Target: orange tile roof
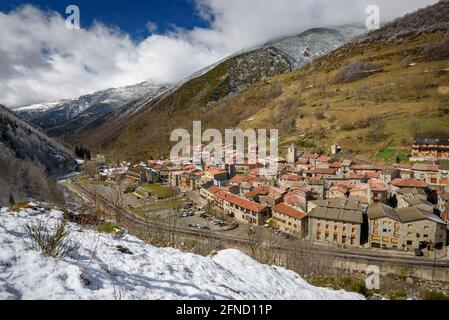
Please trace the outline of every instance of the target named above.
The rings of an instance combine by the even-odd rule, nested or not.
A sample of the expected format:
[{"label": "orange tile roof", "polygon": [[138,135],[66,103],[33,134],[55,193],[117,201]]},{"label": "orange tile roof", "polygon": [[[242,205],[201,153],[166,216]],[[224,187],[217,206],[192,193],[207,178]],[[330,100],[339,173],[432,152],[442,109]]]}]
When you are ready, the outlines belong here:
[{"label": "orange tile roof", "polygon": [[341,162],[335,162],[331,164],[328,166],[331,168],[342,168],[342,166],[343,166]]},{"label": "orange tile roof", "polygon": [[388,190],[387,186],[383,182],[371,179],[368,183],[370,187],[371,190],[378,191],[386,191]]},{"label": "orange tile roof", "polygon": [[422,188],[426,188],[430,186],[427,183],[419,181],[415,179],[396,179],[392,181],[391,184],[397,187],[409,187]]},{"label": "orange tile roof", "polygon": [[337,185],[332,187],[328,190],[333,191],[338,191],[344,194],[346,194],[350,189],[344,188],[346,187],[339,185]]},{"label": "orange tile roof", "polygon": [[284,203],[280,203],[273,208],[273,211],[280,213],[299,220],[303,219],[306,215],[305,213],[301,211],[291,207]]},{"label": "orange tile roof", "polygon": [[415,164],[414,166],[413,164],[412,170],[423,171],[428,171],[437,172],[439,171],[439,167],[438,165],[430,164]]},{"label": "orange tile roof", "polygon": [[245,197],[254,197],[260,195],[268,195],[270,191],[270,187],[256,187],[258,188],[253,188],[255,189],[245,194]]},{"label": "orange tile roof", "polygon": [[283,175],[282,177],[281,175],[281,180],[294,181],[302,181],[303,179],[304,178],[296,175]]},{"label": "orange tile roof", "polygon": [[226,173],[226,171],[225,170],[215,169],[210,169],[208,170],[207,171],[207,172],[213,175],[218,175]]},{"label": "orange tile roof", "polygon": [[253,212],[259,213],[269,207],[267,207],[262,205],[242,198],[225,191],[222,190],[222,191],[216,194],[216,196],[228,202]]},{"label": "orange tile roof", "polygon": [[326,156],[322,156],[318,158],[318,161],[321,162],[329,162],[334,158]]},{"label": "orange tile roof", "polygon": [[336,173],[336,169],[330,168],[316,168],[312,170],[312,173],[317,174],[322,174],[335,175]]}]

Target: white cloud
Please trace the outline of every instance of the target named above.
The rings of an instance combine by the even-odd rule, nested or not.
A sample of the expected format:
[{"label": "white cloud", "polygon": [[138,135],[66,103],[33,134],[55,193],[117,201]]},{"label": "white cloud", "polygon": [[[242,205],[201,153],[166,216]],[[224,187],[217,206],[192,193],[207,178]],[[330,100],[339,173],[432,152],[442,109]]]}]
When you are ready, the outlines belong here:
[{"label": "white cloud", "polygon": [[0,83],[0,103],[13,107],[29,104],[73,97],[105,88],[123,86],[147,80],[155,82],[175,82],[208,65],[232,53],[270,40],[280,36],[299,33],[309,28],[364,21],[366,5],[379,4],[384,22],[407,12],[436,2],[436,0],[414,0],[402,1],[378,0],[256,0],[197,0],[197,8],[200,15],[210,21],[210,28],[179,29],[163,35],[155,34],[158,25],[150,21],[146,27],[152,34],[142,41],[136,42],[123,32],[97,23],[89,29],[69,30],[65,27],[65,18],[54,12],[44,12],[29,5],[7,14],[0,12]]}]

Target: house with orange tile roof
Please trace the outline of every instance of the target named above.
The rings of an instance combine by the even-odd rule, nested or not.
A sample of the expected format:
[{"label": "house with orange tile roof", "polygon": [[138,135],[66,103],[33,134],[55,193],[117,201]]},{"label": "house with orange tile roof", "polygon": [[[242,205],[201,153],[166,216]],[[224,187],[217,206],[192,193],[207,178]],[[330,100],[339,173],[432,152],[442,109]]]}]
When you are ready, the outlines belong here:
[{"label": "house with orange tile roof", "polygon": [[302,238],[307,236],[307,218],[306,213],[302,211],[292,207],[287,204],[283,202],[276,205],[272,210],[272,219],[275,228],[285,233],[298,238]]},{"label": "house with orange tile roof", "polygon": [[303,176],[304,176],[308,178],[317,178],[324,179],[334,177],[337,175],[337,169],[331,168],[320,168],[316,167],[311,170],[305,171],[303,172]]},{"label": "house with orange tile roof", "polygon": [[240,197],[235,195],[228,192],[219,192],[214,196],[224,203],[223,204],[222,211],[229,216],[235,218],[238,222],[251,224],[259,226],[264,225],[267,219],[269,219],[271,215],[271,211],[269,207],[263,205]]},{"label": "house with orange tile roof", "polygon": [[270,216],[271,212],[270,208],[261,204],[245,199],[233,194],[222,188],[214,187],[207,189],[203,188],[200,192],[200,195],[204,202],[213,208],[231,217],[235,218],[238,222],[256,225],[263,225]]},{"label": "house with orange tile roof", "polygon": [[419,181],[413,178],[408,178],[410,179],[396,179],[392,181],[391,181],[390,185],[391,187],[391,191],[393,192],[399,189],[404,188],[416,188],[425,189],[429,187],[430,185],[425,182]]},{"label": "house with orange tile roof", "polygon": [[352,185],[351,184],[349,188],[348,185],[350,184],[343,183],[339,183],[329,188],[327,197],[330,199],[342,197],[348,197],[351,189],[352,189],[356,186]]},{"label": "house with orange tile roof", "polygon": [[368,199],[370,204],[378,202],[386,204],[388,201],[388,186],[383,182],[379,180],[374,179],[370,179],[368,182]]},{"label": "house with orange tile roof", "polygon": [[307,210],[307,198],[308,190],[306,186],[302,186],[304,187],[299,187],[291,188],[288,193],[284,196],[284,202],[288,205],[297,209],[302,210]]},{"label": "house with orange tile roof", "polygon": [[278,181],[279,185],[284,188],[288,188],[299,187],[304,185],[304,177],[298,175],[292,174],[285,174],[280,177]]}]

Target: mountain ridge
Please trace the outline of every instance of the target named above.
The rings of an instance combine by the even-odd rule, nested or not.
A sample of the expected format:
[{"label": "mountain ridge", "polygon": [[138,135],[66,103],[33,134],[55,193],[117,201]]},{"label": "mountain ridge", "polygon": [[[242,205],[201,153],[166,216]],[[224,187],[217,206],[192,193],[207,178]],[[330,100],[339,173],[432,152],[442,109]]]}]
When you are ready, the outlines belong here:
[{"label": "mountain ridge", "polygon": [[[104,144],[100,149],[107,148],[107,140],[118,139],[118,135],[132,123],[139,122],[139,117],[150,112],[154,109],[161,108],[173,113],[178,108],[187,108],[191,105],[197,105],[204,108],[221,100],[229,98],[253,84],[271,77],[289,72],[311,61],[315,58],[350,40],[353,34],[341,31],[336,27],[334,31],[336,35],[328,36],[332,31],[328,28],[316,29],[276,42],[267,44],[237,53],[210,66],[201,70],[172,87],[171,89],[152,100],[142,103],[138,101],[132,102],[123,107],[120,112],[126,114],[128,109],[135,109],[137,105],[140,111],[127,118],[115,113],[107,115],[99,120],[101,125],[65,138],[72,143],[83,143],[92,146],[97,146]],[[312,35],[318,30],[321,35],[326,32],[326,36],[321,38],[320,45],[316,46],[311,45],[310,41],[314,42]],[[367,31],[359,26],[354,28],[357,34]],[[156,138],[156,132],[150,132],[153,138],[147,136],[146,142]],[[290,48],[290,54],[285,53],[286,47]],[[309,52],[307,56],[303,55],[306,48]],[[145,127],[145,123],[141,122],[137,125]],[[283,50],[275,46],[277,43],[280,48],[283,44]],[[291,55],[296,52],[296,56]]]}]

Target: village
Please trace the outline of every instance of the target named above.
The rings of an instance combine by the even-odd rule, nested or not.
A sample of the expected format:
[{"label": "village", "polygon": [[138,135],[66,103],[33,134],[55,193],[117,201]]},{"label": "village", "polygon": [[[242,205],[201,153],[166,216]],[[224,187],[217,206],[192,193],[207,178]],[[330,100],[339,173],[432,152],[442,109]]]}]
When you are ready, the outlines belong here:
[{"label": "village", "polygon": [[248,160],[232,165],[194,164],[183,161],[178,163],[168,160],[151,160],[133,164],[125,161],[119,165],[107,165],[104,156],[100,155],[85,164],[85,172],[90,172],[104,183],[120,181],[120,192],[127,195],[126,208],[137,214],[139,205],[143,201],[162,204],[175,199],[184,201],[177,209],[178,218],[192,219],[188,227],[195,229],[230,230],[242,225],[266,229],[285,239],[301,239],[319,244],[344,248],[362,248],[368,250],[390,250],[420,257],[426,255],[447,259],[449,211],[449,164],[441,164],[449,159],[449,141],[435,140],[414,141],[411,163],[386,166],[370,165],[346,159],[337,145],[332,146],[328,156],[299,151],[294,145],[289,148],[285,159],[278,158],[278,171],[269,175],[261,173],[265,164],[251,164]]}]

